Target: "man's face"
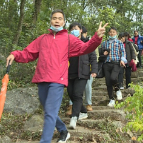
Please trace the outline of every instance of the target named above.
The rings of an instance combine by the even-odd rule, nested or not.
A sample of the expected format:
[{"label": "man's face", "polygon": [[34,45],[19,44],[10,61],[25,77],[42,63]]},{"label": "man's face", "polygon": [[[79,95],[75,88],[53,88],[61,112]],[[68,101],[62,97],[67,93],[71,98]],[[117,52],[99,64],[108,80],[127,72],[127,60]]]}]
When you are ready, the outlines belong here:
[{"label": "man's face", "polygon": [[136,30],[134,33],[134,36],[138,36],[138,32]]},{"label": "man's face", "polygon": [[109,32],[109,36],[113,37],[117,35],[117,31],[113,29],[112,28]]},{"label": "man's face", "polygon": [[77,25],[71,29],[71,31],[74,30],[79,30],[80,35],[79,36],[78,38],[81,38],[81,35],[82,29],[80,29]]},{"label": "man's face", "polygon": [[65,24],[64,17],[62,13],[56,12],[58,13],[54,13],[52,16],[51,21],[51,25],[57,28],[62,26],[62,28]]}]

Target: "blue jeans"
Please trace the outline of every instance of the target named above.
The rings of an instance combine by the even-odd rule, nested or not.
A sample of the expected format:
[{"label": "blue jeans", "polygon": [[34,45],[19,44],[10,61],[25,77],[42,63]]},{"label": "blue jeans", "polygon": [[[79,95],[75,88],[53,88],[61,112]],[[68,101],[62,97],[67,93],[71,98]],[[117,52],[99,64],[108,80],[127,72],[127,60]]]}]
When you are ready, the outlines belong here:
[{"label": "blue jeans", "polygon": [[44,123],[42,136],[40,142],[41,143],[51,143],[51,142],[53,135],[55,127],[56,127],[59,132],[64,131],[62,130],[67,130],[65,124],[63,123],[58,115],[59,110],[61,105],[63,94],[64,89],[64,85],[56,83],[51,83],[43,82],[38,84],[38,90],[39,98],[44,110]]},{"label": "blue jeans", "polygon": [[91,79],[87,80],[87,83],[85,89],[85,95],[86,105],[92,105],[92,86],[93,78],[90,74],[90,78]]}]

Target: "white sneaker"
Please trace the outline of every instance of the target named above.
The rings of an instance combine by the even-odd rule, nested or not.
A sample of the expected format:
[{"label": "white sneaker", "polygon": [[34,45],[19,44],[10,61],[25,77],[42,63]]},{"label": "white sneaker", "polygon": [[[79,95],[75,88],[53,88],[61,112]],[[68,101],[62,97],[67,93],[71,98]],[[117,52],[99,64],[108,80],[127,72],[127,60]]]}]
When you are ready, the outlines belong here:
[{"label": "white sneaker", "polygon": [[73,116],[70,120],[69,128],[74,129],[76,128],[77,119],[76,115],[74,118]]},{"label": "white sneaker", "polygon": [[112,107],[116,106],[115,105],[115,100],[112,100],[112,98],[107,106]]},{"label": "white sneaker", "polygon": [[81,113],[80,111],[79,118],[78,120],[86,119],[88,117],[87,113]]},{"label": "white sneaker", "polygon": [[117,100],[122,100],[122,92],[120,90],[116,92]]},{"label": "white sneaker", "polygon": [[123,88],[125,87],[120,87],[121,90],[125,89]]}]

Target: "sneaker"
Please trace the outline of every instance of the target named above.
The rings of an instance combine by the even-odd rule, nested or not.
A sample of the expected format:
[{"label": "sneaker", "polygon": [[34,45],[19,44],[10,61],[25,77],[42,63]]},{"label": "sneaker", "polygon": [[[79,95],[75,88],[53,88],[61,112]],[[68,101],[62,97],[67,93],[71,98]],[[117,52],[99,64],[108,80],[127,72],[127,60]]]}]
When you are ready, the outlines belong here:
[{"label": "sneaker", "polygon": [[60,143],[66,143],[66,142],[70,137],[70,132],[69,134],[67,130],[64,131],[61,131],[60,133],[60,137],[57,142]]},{"label": "sneaker", "polygon": [[120,90],[116,92],[117,100],[122,100],[122,92]]},{"label": "sneaker", "polygon": [[71,115],[72,113],[72,105],[69,105],[69,107],[67,109],[66,115]]},{"label": "sneaker", "polygon": [[122,90],[125,88],[123,86],[119,88]]},{"label": "sneaker", "polygon": [[112,98],[107,106],[112,107],[116,106],[115,105],[115,100],[112,100]]},{"label": "sneaker", "polygon": [[80,112],[78,120],[79,118],[79,120],[86,119],[88,117],[87,113],[82,113]]},{"label": "sneaker", "polygon": [[69,128],[74,129],[76,128],[77,119],[76,115],[74,118],[73,116],[70,120]]},{"label": "sneaker", "polygon": [[91,105],[87,105],[86,107],[87,111],[92,111],[93,110]]}]

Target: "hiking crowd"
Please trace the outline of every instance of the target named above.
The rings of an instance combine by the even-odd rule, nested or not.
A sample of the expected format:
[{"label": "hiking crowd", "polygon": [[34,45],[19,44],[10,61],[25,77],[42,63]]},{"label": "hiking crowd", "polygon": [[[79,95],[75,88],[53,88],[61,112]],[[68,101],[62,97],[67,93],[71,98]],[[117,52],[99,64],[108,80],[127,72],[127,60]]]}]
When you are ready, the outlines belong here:
[{"label": "hiking crowd", "polygon": [[[99,78],[100,71],[105,76],[105,80],[107,88],[109,99],[110,100],[107,106],[114,107],[115,103],[115,97],[113,92],[115,89],[117,100],[122,100],[122,94],[121,89],[125,88],[124,87],[123,80],[124,70],[126,77],[126,88],[130,87],[129,83],[131,83],[131,72],[138,69],[135,67],[141,68],[141,55],[143,47],[143,37],[138,34],[138,31],[134,31],[134,36],[131,40],[129,33],[125,32],[118,35],[116,27],[111,27],[108,32],[109,36],[108,40],[102,42],[102,38],[106,30],[107,22],[103,27],[101,22],[98,29],[90,40],[87,34],[87,29],[78,22],[74,22],[70,24],[69,29],[69,35],[67,30],[63,29],[65,22],[65,16],[62,10],[54,10],[51,15],[51,26],[49,30],[49,34],[44,34],[40,36],[32,42],[22,51],[17,50],[12,52],[7,58],[7,66],[12,64],[13,60],[17,62],[25,63],[33,61],[38,58],[36,69],[35,73],[33,77],[32,82],[38,84],[38,90],[39,98],[44,110],[44,122],[43,131],[40,143],[51,143],[55,127],[56,127],[60,134],[60,137],[57,142],[61,143],[65,143],[70,137],[70,133],[68,132],[66,127],[58,115],[62,100],[64,88],[66,85],[68,94],[70,99],[68,108],[66,114],[71,116],[70,121],[69,128],[75,129],[77,121],[84,119],[88,117],[87,111],[92,111],[92,86],[93,78]],[[83,94],[85,91],[85,98],[87,103],[83,103]],[[85,108],[84,104],[87,106]]]}]

